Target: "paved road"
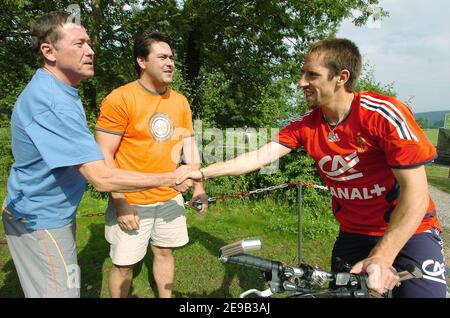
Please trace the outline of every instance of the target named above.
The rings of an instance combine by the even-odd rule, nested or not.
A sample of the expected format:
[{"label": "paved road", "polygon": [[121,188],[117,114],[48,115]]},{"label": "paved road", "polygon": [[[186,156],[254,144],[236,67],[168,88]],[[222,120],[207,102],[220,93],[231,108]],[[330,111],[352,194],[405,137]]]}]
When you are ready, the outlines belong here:
[{"label": "paved road", "polygon": [[[437,211],[439,219],[441,226],[445,227],[450,229],[450,194],[449,194],[438,189],[430,185],[429,189],[431,196],[435,203],[437,207]],[[450,183],[450,178],[449,181]]]}]

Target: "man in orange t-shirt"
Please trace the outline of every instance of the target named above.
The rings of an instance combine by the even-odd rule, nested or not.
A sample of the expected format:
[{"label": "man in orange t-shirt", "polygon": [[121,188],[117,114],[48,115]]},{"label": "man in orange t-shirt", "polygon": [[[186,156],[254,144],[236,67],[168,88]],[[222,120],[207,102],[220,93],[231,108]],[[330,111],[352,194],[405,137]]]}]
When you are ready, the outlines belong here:
[{"label": "man in orange t-shirt", "polygon": [[[191,112],[188,102],[185,97],[168,87],[172,80],[175,67],[170,40],[164,33],[154,32],[137,36],[135,44],[135,63],[139,79],[115,89],[103,100],[96,126],[96,137],[108,165],[120,168],[142,172],[164,172],[174,170],[180,161],[181,151],[185,162],[193,168],[200,168],[200,162],[198,149],[195,143]],[[143,191],[123,194],[112,192],[106,213],[105,236],[111,245],[110,254],[113,264],[109,279],[109,289],[112,297],[128,297],[134,265],[145,256],[149,240],[154,255],[153,274],[157,285],[159,297],[171,297],[174,274],[174,258],[171,249],[187,244],[188,236],[183,198],[176,188],[158,187]],[[192,202],[199,199],[202,203],[199,213],[203,215],[207,208],[207,198],[201,182],[195,184]]]}]

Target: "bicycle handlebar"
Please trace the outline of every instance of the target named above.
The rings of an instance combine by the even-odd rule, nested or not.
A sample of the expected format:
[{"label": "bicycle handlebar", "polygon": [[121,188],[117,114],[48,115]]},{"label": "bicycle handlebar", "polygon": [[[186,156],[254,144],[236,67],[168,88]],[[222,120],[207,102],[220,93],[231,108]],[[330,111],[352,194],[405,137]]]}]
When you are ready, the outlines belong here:
[{"label": "bicycle handlebar", "polygon": [[[249,290],[241,294],[242,298],[251,293],[255,293],[262,297],[268,297],[275,293],[287,292],[292,294],[293,297],[316,296],[345,297],[385,297],[368,288],[368,277],[366,273],[355,274],[347,272],[327,272],[304,263],[300,264],[299,268],[286,265],[280,262],[242,253],[245,251],[258,249],[262,246],[260,240],[243,240],[225,246],[220,249],[219,260],[224,263],[232,263],[257,269],[263,272],[270,288],[268,290],[261,292],[255,289]],[[401,281],[412,278],[421,278],[421,271],[411,264],[404,272],[398,273]],[[334,284],[333,288],[323,288],[324,283]]]},{"label": "bicycle handlebar", "polygon": [[262,258],[255,256],[244,254],[233,255],[235,256],[224,257],[221,259],[223,262],[232,263],[254,268],[260,270],[264,272],[270,273],[274,270],[283,271],[284,267],[282,263]]},{"label": "bicycle handlebar", "polygon": [[[269,296],[273,293],[288,292],[296,293],[307,294],[319,294],[337,297],[368,297],[368,291],[366,282],[367,274],[358,274],[340,273],[334,274],[314,268],[307,264],[301,264],[300,268],[288,266],[282,263],[247,254],[238,254],[231,256],[221,256],[220,260],[225,263],[231,263],[253,268],[257,269],[265,273],[266,279],[269,283],[271,293],[265,297]],[[334,290],[318,291],[317,288],[313,289],[313,285],[322,285],[327,282],[334,282],[338,288]],[[263,293],[252,289],[251,291],[261,296]],[[248,291],[243,294],[248,295],[250,291]]]}]

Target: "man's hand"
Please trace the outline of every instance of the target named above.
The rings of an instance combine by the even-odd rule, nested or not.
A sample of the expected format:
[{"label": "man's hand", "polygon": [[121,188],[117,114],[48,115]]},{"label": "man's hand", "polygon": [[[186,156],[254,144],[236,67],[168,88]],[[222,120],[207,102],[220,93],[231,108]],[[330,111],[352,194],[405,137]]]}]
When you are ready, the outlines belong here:
[{"label": "man's hand", "polygon": [[[200,189],[200,187],[196,187],[194,191],[193,195],[189,203],[189,207],[196,209],[200,218],[203,218],[208,208],[208,196],[204,191],[202,187]],[[201,206],[199,210],[195,207],[193,203],[198,200],[201,202]],[[196,190],[199,189],[201,190]]]},{"label": "man's hand", "polygon": [[201,170],[196,170],[190,169],[192,170],[187,171],[176,180],[176,184],[181,184],[187,180],[192,180],[198,182],[204,181],[202,180],[202,176],[203,177],[200,171]]},{"label": "man's hand", "polygon": [[187,191],[193,185],[193,181],[191,180],[187,180],[181,184],[172,187],[177,191],[183,193]]},{"label": "man's hand", "polygon": [[186,180],[186,179],[179,183],[177,181],[184,175],[188,173],[193,170],[188,166],[184,165],[183,165],[179,167],[174,171],[176,181],[175,185],[172,187],[176,190],[183,193],[184,192],[194,185],[194,183],[191,179]]},{"label": "man's hand", "polygon": [[116,198],[118,199],[113,199],[116,210],[117,221],[121,229],[125,231],[129,231],[138,230],[140,221],[138,213],[135,210],[124,198]]},{"label": "man's hand", "polygon": [[365,271],[368,275],[368,287],[373,290],[380,294],[383,294],[393,289],[399,282],[400,277],[398,275],[396,270],[387,262],[380,257],[373,256],[369,256],[369,257],[355,264],[352,268],[350,272],[357,274]]}]

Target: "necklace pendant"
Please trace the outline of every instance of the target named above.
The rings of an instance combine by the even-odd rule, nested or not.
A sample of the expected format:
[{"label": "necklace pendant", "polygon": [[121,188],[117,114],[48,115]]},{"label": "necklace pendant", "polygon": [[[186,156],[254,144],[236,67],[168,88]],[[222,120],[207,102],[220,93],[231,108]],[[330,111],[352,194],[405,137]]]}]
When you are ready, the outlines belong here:
[{"label": "necklace pendant", "polygon": [[328,141],[332,142],[336,142],[340,141],[340,139],[337,133],[335,133],[332,131],[331,130],[328,134]]}]

